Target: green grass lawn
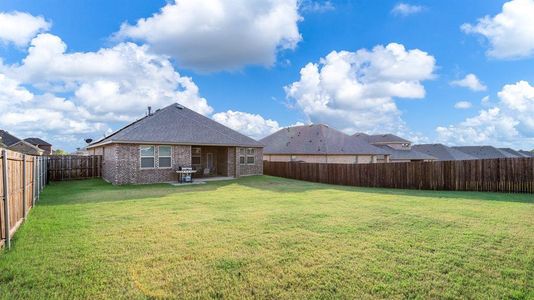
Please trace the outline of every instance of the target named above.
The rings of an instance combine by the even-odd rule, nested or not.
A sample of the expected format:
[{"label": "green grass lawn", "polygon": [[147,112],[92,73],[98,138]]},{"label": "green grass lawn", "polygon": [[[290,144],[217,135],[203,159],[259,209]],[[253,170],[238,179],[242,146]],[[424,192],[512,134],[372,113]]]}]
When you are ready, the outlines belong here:
[{"label": "green grass lawn", "polygon": [[128,186],[114,187],[100,180],[54,183],[46,188],[40,201],[15,236],[12,249],[0,254],[0,297],[8,299],[101,298],[268,298],[272,299],[345,298],[534,298],[534,196],[484,193],[409,191],[344,187],[310,183],[264,176],[193,186],[174,187],[169,185]]}]

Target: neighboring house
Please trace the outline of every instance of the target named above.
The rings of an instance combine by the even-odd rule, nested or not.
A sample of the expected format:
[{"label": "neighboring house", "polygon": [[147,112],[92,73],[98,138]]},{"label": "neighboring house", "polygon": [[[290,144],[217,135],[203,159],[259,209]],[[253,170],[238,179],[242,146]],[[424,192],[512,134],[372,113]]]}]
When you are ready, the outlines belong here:
[{"label": "neighboring house", "polygon": [[33,145],[12,135],[8,132],[0,129],[0,139],[7,149],[18,152],[31,155],[36,155],[38,156],[43,155],[44,151]]},{"label": "neighboring house", "polygon": [[404,162],[425,161],[433,161],[438,159],[430,155],[413,150],[410,141],[392,134],[386,134],[370,135],[363,133],[357,133],[352,136],[357,139],[363,140],[385,151],[389,156],[389,161],[383,156],[378,158],[378,162]]},{"label": "neighboring house", "polygon": [[510,155],[514,155],[516,157],[522,158],[526,157],[530,157],[520,152],[510,148],[498,148],[499,150],[504,152]]},{"label": "neighboring house", "polygon": [[346,164],[369,163],[376,163],[379,156],[388,156],[388,153],[381,149],[373,146],[363,140],[355,139],[348,135],[322,124],[312,125],[296,126],[282,129],[259,141],[265,145],[263,159],[269,161],[285,162],[290,161],[314,163],[337,163]]},{"label": "neighboring house", "polygon": [[52,153],[52,145],[45,141],[39,138],[31,137],[33,138],[29,138],[23,139],[27,142],[43,150],[44,150],[44,155],[51,155]]},{"label": "neighboring house", "polygon": [[491,146],[457,146],[452,148],[460,151],[467,154],[475,157],[478,159],[489,159],[510,158],[514,158],[518,156],[516,156]]},{"label": "neighboring house", "polygon": [[437,158],[438,161],[446,161],[467,160],[476,160],[477,157],[470,155],[453,148],[447,146],[442,144],[420,144],[418,145],[413,145],[412,147],[415,151],[427,154]]},{"label": "neighboring house", "polygon": [[189,109],[177,104],[173,104],[146,116],[130,124],[107,137],[93,143],[86,147],[89,153],[95,155],[103,155],[102,178],[114,184],[131,184],[168,182],[177,180],[176,170],[180,167],[192,167],[197,170],[196,176],[221,176],[236,177],[263,174],[262,152],[263,148],[262,144]]},{"label": "neighboring house", "polygon": [[526,157],[534,157],[534,153],[530,151],[520,150],[518,152]]}]

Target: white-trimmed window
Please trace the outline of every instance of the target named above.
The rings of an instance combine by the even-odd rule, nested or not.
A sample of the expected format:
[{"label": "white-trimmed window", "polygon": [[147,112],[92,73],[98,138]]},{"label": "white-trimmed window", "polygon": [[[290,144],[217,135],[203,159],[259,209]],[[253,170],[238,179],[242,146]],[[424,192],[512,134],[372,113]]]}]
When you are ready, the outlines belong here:
[{"label": "white-trimmed window", "polygon": [[148,169],[155,168],[155,146],[151,145],[144,145],[140,146],[140,168],[143,169]]},{"label": "white-trimmed window", "polygon": [[255,164],[255,149],[253,148],[247,148],[246,151],[246,163],[249,164]]},{"label": "white-trimmed window", "polygon": [[239,163],[242,165],[246,164],[246,149],[244,148],[240,148],[239,151]]},{"label": "white-trimmed window", "polygon": [[172,166],[172,147],[170,146],[158,146],[158,168],[171,168]]}]

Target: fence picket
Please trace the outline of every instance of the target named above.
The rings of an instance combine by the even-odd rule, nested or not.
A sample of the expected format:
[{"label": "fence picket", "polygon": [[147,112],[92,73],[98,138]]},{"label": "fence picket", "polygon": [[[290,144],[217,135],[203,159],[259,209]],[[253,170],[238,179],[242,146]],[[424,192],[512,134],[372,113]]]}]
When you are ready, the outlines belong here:
[{"label": "fence picket", "polygon": [[507,158],[505,159],[497,159],[458,161],[419,162],[397,163],[365,164],[336,164],[285,162],[274,162],[264,161],[264,174],[269,175],[315,182],[355,186],[412,189],[433,190],[477,191],[496,192],[521,193],[534,193],[534,158]]}]

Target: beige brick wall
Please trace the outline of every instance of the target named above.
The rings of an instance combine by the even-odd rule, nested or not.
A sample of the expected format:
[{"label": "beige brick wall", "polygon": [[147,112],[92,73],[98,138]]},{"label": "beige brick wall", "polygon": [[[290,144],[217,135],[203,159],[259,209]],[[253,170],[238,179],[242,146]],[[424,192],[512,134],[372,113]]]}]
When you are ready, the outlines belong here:
[{"label": "beige brick wall", "polygon": [[[175,171],[180,166],[191,166],[191,146],[176,145],[172,146],[172,167],[169,169],[161,169],[157,168],[158,145],[155,145],[156,157],[156,168],[144,169],[140,169],[140,156],[138,144],[111,144],[93,150],[91,154],[101,152],[103,156],[103,165],[102,176],[105,180],[114,184],[140,184],[176,181],[178,176]],[[220,151],[221,155],[225,154],[227,157],[227,164],[218,166],[225,171],[224,173],[228,172],[228,176],[234,177],[263,174],[263,155],[261,147],[256,149],[254,164],[236,165],[239,161],[238,154],[238,148],[230,147],[224,151]]]},{"label": "beige brick wall", "polygon": [[[140,160],[139,145],[135,144],[113,144],[104,146],[103,165],[103,178],[108,181],[114,184],[139,184],[177,181],[177,175],[175,171],[179,166],[190,166],[191,162],[191,146],[186,146],[176,145],[172,146],[172,168],[162,169],[157,168],[157,158],[156,161],[156,168],[148,169],[140,169]],[[156,159],[158,152],[158,145],[156,145]]]},{"label": "beige brick wall", "polygon": [[236,168],[238,173],[236,177],[244,176],[257,175],[262,175],[263,173],[263,149],[261,148],[255,148],[255,163],[253,164],[239,164],[239,149],[241,148],[236,148],[236,154],[235,159],[238,164],[238,167]]}]

